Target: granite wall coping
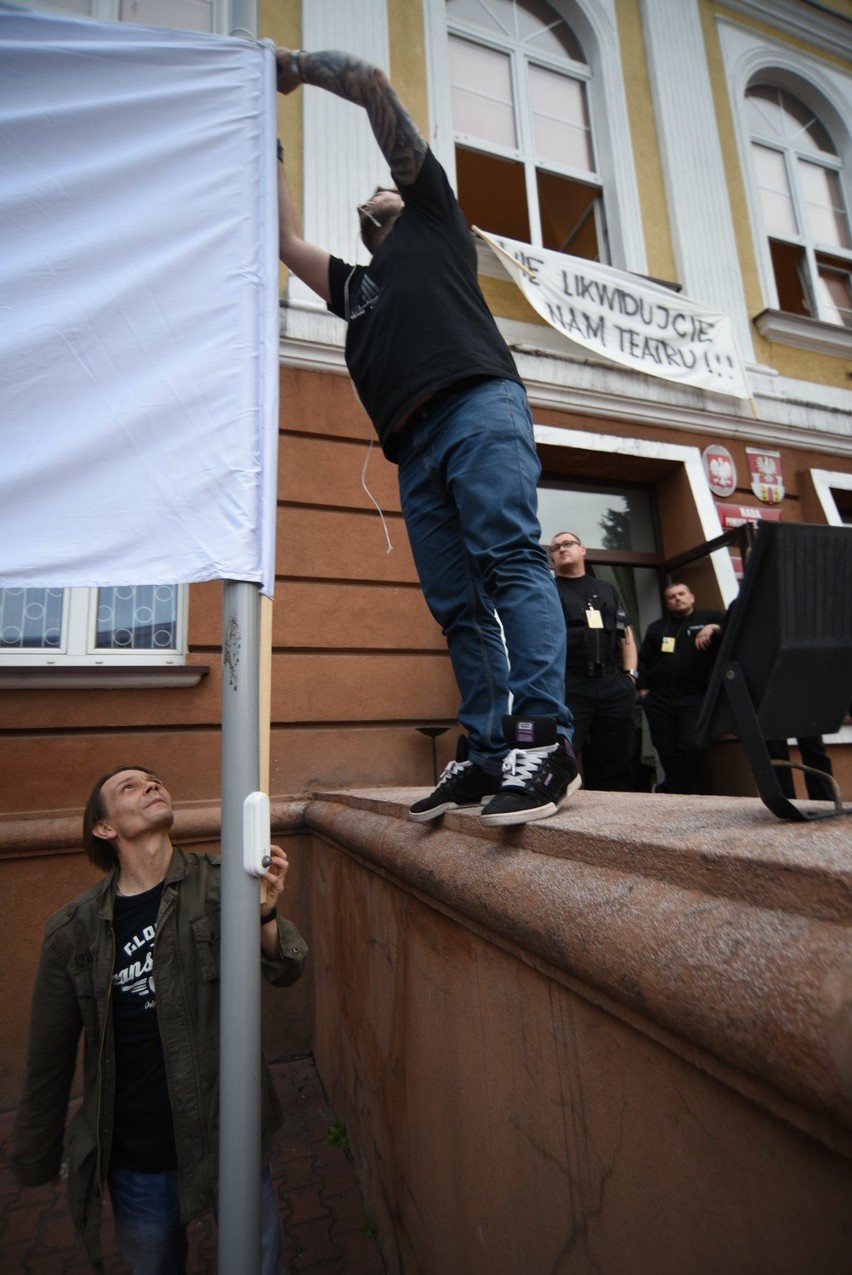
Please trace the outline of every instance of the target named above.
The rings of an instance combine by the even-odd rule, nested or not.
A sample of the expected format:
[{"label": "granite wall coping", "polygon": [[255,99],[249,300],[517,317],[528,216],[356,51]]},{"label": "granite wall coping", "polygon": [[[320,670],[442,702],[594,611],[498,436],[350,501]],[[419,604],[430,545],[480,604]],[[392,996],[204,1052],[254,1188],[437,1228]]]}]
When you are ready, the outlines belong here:
[{"label": "granite wall coping", "polygon": [[556,817],[513,829],[486,829],[473,810],[452,812],[428,825],[406,820],[407,807],[422,790],[386,789],[320,793],[304,810],[308,828],[432,905],[566,979],[630,1018],[642,1030],[667,1033],[670,1043],[765,1105],[771,1106],[848,1156],[852,1151],[852,825],[845,817],[791,825],[778,821],[757,799],[597,793],[582,793]]}]

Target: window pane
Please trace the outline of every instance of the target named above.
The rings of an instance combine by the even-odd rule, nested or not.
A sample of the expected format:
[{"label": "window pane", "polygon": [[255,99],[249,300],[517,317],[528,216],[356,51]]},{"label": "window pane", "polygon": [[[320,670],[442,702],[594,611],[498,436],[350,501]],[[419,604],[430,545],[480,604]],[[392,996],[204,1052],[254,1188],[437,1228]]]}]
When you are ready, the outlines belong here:
[{"label": "window pane", "polygon": [[121,0],[119,20],[136,24],[208,32],[212,32],[212,0]]},{"label": "window pane", "polygon": [[446,8],[448,20],[463,20],[493,34],[500,34],[506,36],[514,36],[513,0],[447,0]]},{"label": "window pane", "polygon": [[596,224],[595,208],[600,196],[598,188],[539,170],[537,176],[543,247],[591,260],[601,260]]},{"label": "window pane", "polygon": [[849,231],[837,173],[822,166],[806,161],[800,161],[798,168],[800,181],[807,212],[808,227],[811,237],[819,243],[835,247],[846,248],[850,246]]},{"label": "window pane", "polygon": [[61,633],[64,593],[63,589],[9,588],[0,590],[0,649],[59,649],[61,642]]},{"label": "window pane", "polygon": [[523,165],[460,147],[456,151],[457,182],[459,203],[470,224],[477,226],[483,230],[505,235],[524,242],[530,242],[530,226]]},{"label": "window pane", "polygon": [[820,318],[827,322],[839,324],[852,328],[852,280],[848,269],[833,267],[820,262],[818,268],[820,311]]},{"label": "window pane", "polygon": [[823,154],[836,155],[836,151],[826,130],[809,107],[790,94],[776,87],[763,85],[749,89],[746,100],[751,130],[794,146],[800,151],[804,150]]},{"label": "window pane", "polygon": [[453,117],[455,130],[468,136],[508,147],[515,147],[516,139],[509,57],[469,42],[451,38],[449,44]]},{"label": "window pane", "polygon": [[543,479],[538,489],[539,517],[542,529],[542,542],[546,544],[561,530],[573,530],[588,548],[656,553],[658,548],[652,498],[650,491],[630,488],[572,487],[566,484]]},{"label": "window pane", "polygon": [[97,636],[96,649],[157,650],[175,650],[177,646],[177,586],[126,586],[114,588],[106,588],[98,590]]},{"label": "window pane", "polygon": [[572,31],[549,4],[545,4],[542,0],[528,0],[516,7],[519,39],[536,49],[560,57],[566,56],[575,61],[586,62],[582,50]]},{"label": "window pane", "polygon": [[530,92],[535,145],[538,156],[542,159],[591,172],[594,168],[590,131],[585,99],[585,86],[578,81],[543,68],[529,65]]},{"label": "window pane", "polygon": [[778,297],[779,308],[784,312],[805,315],[811,315],[812,307],[806,285],[806,272],[805,251],[801,246],[770,239],[770,250]]},{"label": "window pane", "polygon": [[502,35],[558,57],[568,57],[576,61],[585,62],[582,50],[573,33],[552,6],[542,0],[446,0],[446,13],[449,21],[461,21],[494,35]]},{"label": "window pane", "polygon": [[783,153],[754,143],[753,150],[756,173],[767,234],[796,235],[798,232]]}]

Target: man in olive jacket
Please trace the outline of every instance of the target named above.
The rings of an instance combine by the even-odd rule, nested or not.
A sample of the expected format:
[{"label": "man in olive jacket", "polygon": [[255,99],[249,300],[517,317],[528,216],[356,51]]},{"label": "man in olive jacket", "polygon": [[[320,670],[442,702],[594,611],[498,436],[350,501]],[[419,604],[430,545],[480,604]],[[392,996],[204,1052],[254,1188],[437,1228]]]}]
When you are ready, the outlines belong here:
[{"label": "man in olive jacket", "polygon": [[[21,1184],[37,1186],[57,1177],[65,1151],[72,1218],[95,1268],[101,1270],[100,1233],[103,1194],[109,1187],[119,1247],[136,1272],[183,1271],[187,1255],[186,1222],[217,1205],[218,1136],[220,867],[218,858],[184,853],[168,836],[174,819],[170,794],[155,773],[142,766],[122,766],[97,780],[83,818],[84,847],[91,861],[108,875],[48,919],[33,995],[26,1079],[16,1118],[15,1168]],[[301,974],[307,948],[295,926],[277,916],[276,903],[287,875],[287,855],[272,846],[266,900],[261,906],[259,947],[264,979],[277,987],[292,984]],[[282,1269],[283,1239],[269,1171],[270,1139],[282,1120],[269,1070],[264,1063],[262,1090],[263,1164],[263,1274]],[[80,1034],[84,1037],[82,1103],[64,1132]]]}]

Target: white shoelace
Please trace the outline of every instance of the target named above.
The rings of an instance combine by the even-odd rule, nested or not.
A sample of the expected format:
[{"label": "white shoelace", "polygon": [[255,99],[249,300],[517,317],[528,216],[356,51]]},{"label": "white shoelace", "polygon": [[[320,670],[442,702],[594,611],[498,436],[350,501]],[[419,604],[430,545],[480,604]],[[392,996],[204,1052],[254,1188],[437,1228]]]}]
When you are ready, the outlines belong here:
[{"label": "white shoelace", "polygon": [[468,761],[462,762],[451,760],[444,768],[442,772],[437,786],[439,787],[462,772],[469,767],[472,763]]},{"label": "white shoelace", "polygon": [[546,758],[558,745],[535,749],[526,750],[518,749],[511,750],[503,762],[503,787],[523,787],[527,780],[533,776]]}]

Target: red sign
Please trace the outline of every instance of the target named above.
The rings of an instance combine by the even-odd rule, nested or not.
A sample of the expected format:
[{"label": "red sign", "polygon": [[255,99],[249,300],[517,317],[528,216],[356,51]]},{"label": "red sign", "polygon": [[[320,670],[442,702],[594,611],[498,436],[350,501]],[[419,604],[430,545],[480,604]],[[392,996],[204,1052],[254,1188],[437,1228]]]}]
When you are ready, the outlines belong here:
[{"label": "red sign", "polygon": [[[782,511],[778,509],[768,509],[757,506],[754,507],[736,504],[725,504],[717,502],[716,507],[723,530],[739,527],[748,523],[755,524],[762,520],[778,521],[782,520]],[[742,580],[743,572],[742,558],[735,548],[731,548],[731,557],[737,580]]]},{"label": "red sign", "polygon": [[756,523],[762,520],[781,521],[783,516],[781,509],[765,509],[758,506],[753,507],[739,504],[726,504],[717,502],[716,507],[723,529],[741,526],[747,523]]}]

